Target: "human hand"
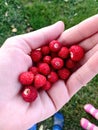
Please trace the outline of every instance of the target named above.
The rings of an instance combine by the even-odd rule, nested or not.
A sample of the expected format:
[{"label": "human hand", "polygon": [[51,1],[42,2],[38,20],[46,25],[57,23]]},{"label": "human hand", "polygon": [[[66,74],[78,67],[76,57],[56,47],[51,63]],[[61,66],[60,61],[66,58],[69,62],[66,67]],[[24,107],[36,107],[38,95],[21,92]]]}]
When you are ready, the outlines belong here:
[{"label": "human hand", "polygon": [[[34,124],[41,121],[46,119],[47,118],[52,115],[62,107],[65,103],[69,101],[72,96],[83,86],[93,78],[97,73],[98,72],[97,61],[98,56],[97,55],[97,28],[98,17],[97,15],[95,16],[90,18],[76,26],[69,29],[64,32],[59,39],[58,38],[63,31],[64,30],[64,26],[61,22],[51,27],[44,29],[39,30],[32,33],[22,35],[11,38],[4,43],[0,50],[0,58],[2,62],[0,64],[0,81],[2,81],[0,84],[1,88],[0,91],[5,92],[1,94],[0,108],[0,128],[4,130],[5,130],[7,126],[7,130],[15,129],[22,130],[20,129],[25,130]],[[56,83],[53,86],[48,92],[42,91],[39,93],[38,97],[34,102],[30,104],[26,102],[25,103],[19,94],[21,87],[21,86],[17,79],[17,78],[21,72],[25,71],[30,67],[32,63],[30,58],[28,54],[31,50],[36,48],[46,43],[50,43],[49,42],[54,39],[58,39],[60,42],[66,45],[69,44],[78,43],[85,48],[86,52],[84,59],[80,62],[78,68],[70,77],[66,83],[66,84],[62,81],[60,80]],[[15,58],[15,62],[14,64],[14,60]],[[93,43],[91,41],[92,39]]]},{"label": "human hand", "polygon": [[64,30],[64,25],[61,21],[49,27],[44,28],[37,31],[22,35],[17,36],[7,39],[0,49],[0,130],[26,130],[32,126],[34,124],[45,119],[52,115],[56,111],[55,106],[53,102],[51,97],[51,93],[49,94],[44,91],[40,92],[35,102],[31,103],[28,103],[23,100],[20,94],[21,86],[21,85],[18,80],[18,76],[19,76],[21,72],[27,71],[30,66],[32,66],[32,61],[29,55],[28,55],[31,51],[32,50],[53,40],[58,38]]},{"label": "human hand", "polygon": [[[96,125],[92,123],[88,120],[84,118],[82,118],[80,122],[82,128],[86,130],[98,130],[98,126],[96,126]],[[87,104],[84,106],[84,110],[91,115],[96,119],[98,120],[98,109],[96,109],[93,105],[89,104]]]},{"label": "human hand", "polygon": [[[87,19],[75,26],[63,32],[59,39],[60,42],[66,45],[71,45],[76,43],[83,47],[85,50],[85,55],[83,59],[78,63],[76,70],[69,78],[67,81],[65,86],[66,90],[65,89],[66,93],[64,97],[63,97],[63,101],[65,99],[67,100],[71,99],[71,98],[75,93],[89,82],[98,72],[98,39],[98,25],[97,27],[98,19],[98,14]],[[64,93],[63,91],[62,93]],[[60,99],[63,102],[62,100]],[[59,100],[58,101],[59,103]]]}]

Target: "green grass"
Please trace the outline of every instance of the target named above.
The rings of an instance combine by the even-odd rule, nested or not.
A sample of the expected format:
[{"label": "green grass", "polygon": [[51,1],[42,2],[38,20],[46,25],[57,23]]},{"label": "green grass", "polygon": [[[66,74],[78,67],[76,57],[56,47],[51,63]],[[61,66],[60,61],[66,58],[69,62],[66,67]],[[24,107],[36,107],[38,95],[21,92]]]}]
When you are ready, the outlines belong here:
[{"label": "green grass", "polygon": [[69,2],[64,2],[64,0],[56,0],[50,1],[42,0],[42,2],[37,2],[38,0],[36,2],[30,3],[29,2],[29,6],[27,5],[25,5],[26,8],[25,13],[29,21],[31,26],[35,29],[42,28],[40,27],[46,26],[55,22],[59,20],[65,21],[64,22],[67,28],[68,28],[78,23],[86,18],[91,16],[92,15],[97,13],[98,11],[97,7],[98,2],[94,2],[94,0],[78,0],[78,3],[77,0],[69,0]]},{"label": "green grass", "polygon": [[[66,2],[63,0],[0,0],[0,44],[2,45],[3,43],[8,37],[24,33],[44,27],[54,23],[59,20],[65,21],[64,22],[66,27],[66,29],[71,27],[77,24],[83,20],[93,15],[98,13],[98,0],[69,0]],[[81,117],[86,117],[92,121],[93,122],[97,124],[97,121],[95,120],[90,116],[85,113],[83,109],[84,104],[88,103],[92,103],[94,105],[98,108],[98,77],[97,75],[94,79],[78,92],[61,110],[65,117],[65,125],[64,130],[82,130],[82,129],[79,124]],[[41,123],[38,125],[44,125],[44,130],[50,129],[51,130],[52,124],[52,117]],[[13,29],[17,29],[17,30],[13,32]]]},{"label": "green grass", "polygon": [[[24,9],[22,5],[21,5],[19,1],[15,0],[14,1],[12,0],[0,0],[0,44],[4,44],[3,43],[8,37],[13,36],[17,34],[24,33],[25,31],[26,25],[27,27],[24,14]],[[17,32],[12,32],[12,29],[15,28],[17,29]]]}]

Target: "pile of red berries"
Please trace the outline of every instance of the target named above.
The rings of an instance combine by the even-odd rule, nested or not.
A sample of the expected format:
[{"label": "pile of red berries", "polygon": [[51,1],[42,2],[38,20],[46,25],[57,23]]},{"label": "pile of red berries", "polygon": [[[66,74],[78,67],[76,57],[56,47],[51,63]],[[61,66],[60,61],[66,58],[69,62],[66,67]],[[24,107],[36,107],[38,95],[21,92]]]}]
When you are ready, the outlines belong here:
[{"label": "pile of red berries", "polygon": [[34,101],[37,97],[38,96],[38,92],[41,88],[42,89],[46,91],[49,90],[56,81],[58,81],[58,79],[61,79],[65,81],[67,80],[72,72],[72,69],[75,67],[76,63],[82,59],[84,55],[84,49],[78,45],[73,45],[70,47],[69,48],[63,45],[56,40],[54,40],[47,45],[45,45],[37,49],[33,50],[32,51],[30,55],[30,56],[32,60],[33,64],[28,70],[29,71],[24,72],[19,75],[19,82],[22,84],[23,88],[22,96],[25,101],[30,102]]}]

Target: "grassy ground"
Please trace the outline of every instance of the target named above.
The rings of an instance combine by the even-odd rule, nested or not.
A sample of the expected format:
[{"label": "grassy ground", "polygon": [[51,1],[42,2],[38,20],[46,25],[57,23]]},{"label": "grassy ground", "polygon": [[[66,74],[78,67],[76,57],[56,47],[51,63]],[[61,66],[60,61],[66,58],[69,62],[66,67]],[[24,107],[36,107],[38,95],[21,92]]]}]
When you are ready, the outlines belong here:
[{"label": "grassy ground", "polygon": [[[71,27],[85,19],[97,13],[98,13],[98,0],[13,0],[0,0],[0,44],[2,45],[3,43],[8,37],[38,29],[51,24],[59,20],[63,20],[65,24],[66,28],[67,28]],[[87,103],[91,103],[97,107],[98,109],[98,77],[97,75],[94,79],[78,92],[70,101],[70,102],[65,105],[61,110],[63,113],[65,117],[65,125],[64,130],[82,130],[79,124],[79,119],[80,121],[81,117],[86,117],[96,124],[98,124],[96,120],[95,120],[90,116],[86,114],[83,110],[83,105]],[[52,118],[50,118],[38,125],[44,125],[44,130],[48,130],[47,129],[51,130],[52,124]]]}]

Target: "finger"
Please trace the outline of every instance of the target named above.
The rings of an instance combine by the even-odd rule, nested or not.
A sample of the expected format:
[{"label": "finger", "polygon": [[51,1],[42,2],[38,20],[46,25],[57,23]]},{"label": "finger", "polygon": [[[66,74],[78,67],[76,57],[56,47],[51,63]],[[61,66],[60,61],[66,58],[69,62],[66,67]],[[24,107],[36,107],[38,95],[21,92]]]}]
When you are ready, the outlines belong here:
[{"label": "finger", "polygon": [[[89,38],[79,43],[80,46],[84,48],[85,52],[85,55],[83,59],[79,62],[78,67],[82,65],[86,62],[87,62],[88,59],[97,51],[98,51],[98,43],[97,45],[98,41],[98,33],[95,34]],[[76,66],[76,68],[77,68],[77,67]]]},{"label": "finger", "polygon": [[88,119],[82,118],[80,122],[81,127],[85,130],[98,130],[98,127],[92,123],[87,120]]},{"label": "finger", "polygon": [[[39,92],[39,96],[30,106],[27,112],[28,119],[32,122],[32,120],[36,120],[35,121],[34,123],[38,123],[36,122],[44,120],[48,118],[58,111],[65,103],[69,98],[66,91],[67,91],[65,87],[65,84],[63,82],[59,81],[57,82],[59,83],[54,84],[52,88],[48,91],[50,92],[41,91]],[[36,118],[36,113],[38,113],[38,115]],[[60,96],[60,97],[58,96],[59,94]],[[33,115],[32,117],[30,116]]]},{"label": "finger", "polygon": [[79,43],[79,45],[85,49],[85,51],[87,51],[93,48],[98,42],[98,33],[97,33],[92,36],[86,39]]},{"label": "finger", "polygon": [[34,122],[34,124],[39,122],[48,118],[54,114],[56,110],[55,111],[55,107],[52,101],[45,91],[40,91],[38,96],[36,100],[32,103],[30,105],[26,114],[26,119],[30,120],[27,122],[31,122],[32,125]]},{"label": "finger", "polygon": [[87,104],[84,106],[84,110],[91,115],[96,119],[98,120],[98,109],[96,109],[93,105],[89,104]]},{"label": "finger", "polygon": [[11,47],[9,48],[15,47],[20,49],[26,53],[27,54],[32,50],[30,49],[35,49],[43,45],[48,43],[53,40],[58,38],[64,30],[64,23],[61,21],[58,22],[50,26],[46,27],[43,28],[36,31],[25,34],[20,35],[13,37],[7,39],[3,45],[2,48],[7,48]]},{"label": "finger", "polygon": [[81,61],[77,64],[76,69],[79,68],[79,67],[87,62],[98,50],[98,44],[96,45],[90,50],[86,52],[83,59],[81,59]]},{"label": "finger", "polygon": [[64,30],[64,23],[61,21],[58,22],[50,26],[46,27],[43,28],[33,32],[26,34],[20,36],[20,38],[21,38],[27,43],[28,43],[29,46],[34,49],[39,47],[47,43],[48,43],[53,40],[58,38]]},{"label": "finger", "polygon": [[87,62],[72,74],[69,78],[66,84],[71,97],[83,86],[85,86],[98,72],[98,66],[97,68],[98,62],[98,52],[96,52]]},{"label": "finger", "polygon": [[56,111],[57,111],[62,108],[65,104],[66,103],[68,102],[70,98],[69,95],[67,88],[64,81],[60,80],[54,84],[52,88],[48,91],[48,94],[54,104]]},{"label": "finger", "polygon": [[98,43],[97,45],[98,37],[98,33],[96,33],[96,34],[89,38],[79,43],[80,46],[83,47],[85,51],[85,55],[84,55],[83,59],[81,59],[80,63],[79,61],[75,68],[74,70],[75,70],[81,66],[82,65],[86,63],[89,59],[90,58],[94,55],[94,52],[95,54],[98,50]]},{"label": "finger", "polygon": [[[51,89],[48,92],[42,91],[39,92],[39,96],[30,106],[27,113],[28,119],[30,119],[30,121],[34,120],[35,118],[35,122],[34,123],[38,122],[36,121],[41,121],[46,119],[53,115],[55,113],[67,102],[68,102],[69,98],[68,92],[67,91],[67,87],[66,89],[65,84],[64,82],[60,80],[61,81],[59,81],[53,85]],[[36,113],[39,113],[37,115],[39,116],[37,117],[36,118]],[[33,115],[32,117],[30,116]]]},{"label": "finger", "polygon": [[66,44],[67,45],[77,43],[89,37],[97,32],[98,32],[98,25],[97,27],[98,19],[98,15],[94,15],[96,16],[93,16],[85,20],[79,24],[63,32],[59,39],[60,42]]}]

